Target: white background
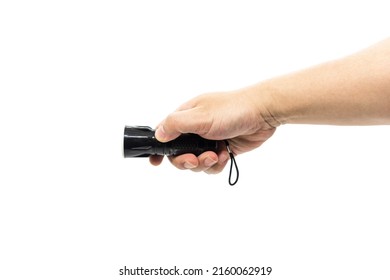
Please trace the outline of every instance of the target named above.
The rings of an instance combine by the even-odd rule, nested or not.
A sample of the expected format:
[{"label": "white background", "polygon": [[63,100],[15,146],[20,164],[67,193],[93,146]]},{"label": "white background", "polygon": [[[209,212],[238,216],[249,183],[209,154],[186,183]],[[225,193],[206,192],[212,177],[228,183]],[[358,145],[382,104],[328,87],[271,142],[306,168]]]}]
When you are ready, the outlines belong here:
[{"label": "white background", "polygon": [[84,1],[0,1],[0,279],[163,279],[159,277],[119,277],[119,269],[124,266],[200,268],[211,270],[213,266],[273,266],[273,271],[270,277],[164,277],[174,279],[389,279],[390,248],[389,127],[343,127],[292,125],[280,127],[272,138],[259,149],[237,158],[241,173],[240,181],[234,188],[227,184],[228,170],[213,176],[174,169],[167,161],[159,167],[150,166],[147,159],[122,159],[123,125],[148,125],[153,127],[181,103],[201,93],[236,89],[262,80],[350,54],[387,37],[390,24],[387,1]]}]

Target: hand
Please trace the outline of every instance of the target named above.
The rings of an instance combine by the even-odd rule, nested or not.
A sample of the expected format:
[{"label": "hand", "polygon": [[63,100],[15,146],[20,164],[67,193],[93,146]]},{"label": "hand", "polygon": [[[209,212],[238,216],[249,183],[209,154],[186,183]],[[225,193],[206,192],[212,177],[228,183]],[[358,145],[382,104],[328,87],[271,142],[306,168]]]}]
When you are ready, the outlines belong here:
[{"label": "hand", "polygon": [[[263,116],[269,114],[262,103],[259,106],[258,87],[252,87],[241,90],[232,92],[207,94],[201,95],[189,101],[181,106],[158,125],[155,135],[157,139],[162,142],[167,142],[176,138],[182,133],[194,133],[208,139],[217,140],[228,140],[232,152],[236,155],[250,151],[258,147],[268,139],[275,131],[275,126],[269,124]],[[203,153],[197,157],[192,154],[186,154],[169,158],[172,164],[179,169],[190,169],[194,171],[204,171],[210,174],[221,172],[230,158],[228,153],[224,144],[222,144],[221,150],[217,153],[209,151]],[[163,156],[150,156],[150,162],[154,165],[158,165],[163,161]],[[251,97],[255,94],[256,98]]]}]

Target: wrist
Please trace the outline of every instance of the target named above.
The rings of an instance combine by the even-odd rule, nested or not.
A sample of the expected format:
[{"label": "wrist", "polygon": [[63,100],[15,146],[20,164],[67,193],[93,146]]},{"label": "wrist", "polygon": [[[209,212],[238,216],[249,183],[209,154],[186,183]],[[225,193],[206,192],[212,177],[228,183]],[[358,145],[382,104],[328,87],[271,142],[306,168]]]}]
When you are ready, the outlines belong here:
[{"label": "wrist", "polygon": [[271,128],[275,128],[283,124],[287,123],[288,119],[285,113],[281,102],[279,96],[278,92],[276,88],[272,86],[272,84],[267,81],[256,84],[248,88],[245,93],[251,101],[251,104],[253,104],[256,111],[256,115],[258,116],[260,126],[268,125]]}]

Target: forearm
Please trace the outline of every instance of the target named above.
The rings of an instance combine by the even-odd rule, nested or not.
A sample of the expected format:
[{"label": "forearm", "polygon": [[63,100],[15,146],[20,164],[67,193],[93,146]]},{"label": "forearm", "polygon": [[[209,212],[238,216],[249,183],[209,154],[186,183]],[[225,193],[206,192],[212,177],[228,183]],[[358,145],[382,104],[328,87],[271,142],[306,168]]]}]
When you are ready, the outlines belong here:
[{"label": "forearm", "polygon": [[358,53],[342,59],[330,62],[298,72],[266,81],[256,85],[257,104],[262,112],[267,114],[262,116],[275,126],[284,123],[319,124],[354,125],[390,124],[390,38],[384,41]]}]

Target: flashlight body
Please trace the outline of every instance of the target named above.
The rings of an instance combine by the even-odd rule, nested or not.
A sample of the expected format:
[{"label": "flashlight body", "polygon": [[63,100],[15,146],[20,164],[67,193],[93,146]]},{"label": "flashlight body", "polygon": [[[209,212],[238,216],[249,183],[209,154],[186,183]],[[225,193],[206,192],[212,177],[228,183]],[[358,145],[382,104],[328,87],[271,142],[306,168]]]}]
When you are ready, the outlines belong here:
[{"label": "flashlight body", "polygon": [[174,156],[189,153],[195,154],[197,156],[206,151],[211,151],[218,152],[218,141],[205,139],[195,134],[183,134],[171,141],[164,143],[158,141],[155,137],[155,130],[154,130],[147,126],[126,126],[124,130],[124,144],[123,149],[125,158],[138,157],[147,157],[151,155],[161,155]]}]

